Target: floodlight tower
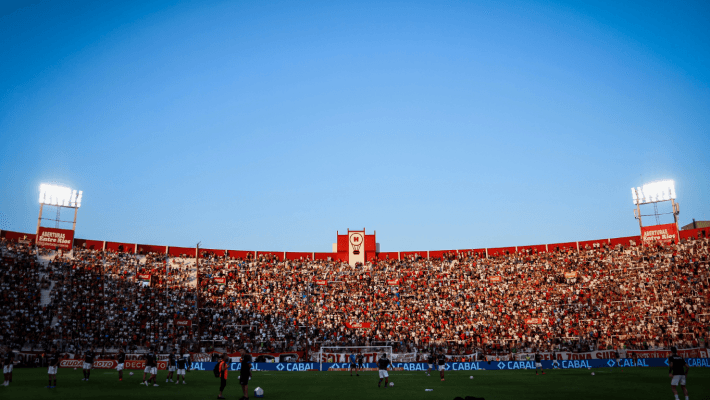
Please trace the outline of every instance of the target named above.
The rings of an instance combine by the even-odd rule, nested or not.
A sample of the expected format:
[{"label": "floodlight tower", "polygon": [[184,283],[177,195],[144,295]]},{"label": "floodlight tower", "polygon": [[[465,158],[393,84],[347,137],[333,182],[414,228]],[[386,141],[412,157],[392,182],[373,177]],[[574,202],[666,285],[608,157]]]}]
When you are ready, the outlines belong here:
[{"label": "floodlight tower", "polygon": [[[676,227],[678,229],[678,223],[679,205],[675,202],[676,194],[673,180],[663,180],[652,182],[645,184],[641,187],[631,188],[633,200],[636,207],[634,211],[635,218],[639,220],[640,228],[643,230],[642,217],[655,216],[658,225],[660,223],[659,219],[659,215],[668,214],[673,214]],[[672,213],[658,213],[657,204],[666,201],[670,201],[672,205]],[[642,215],[640,206],[644,204],[654,204],[654,214]]]},{"label": "floodlight tower", "polygon": [[[82,191],[73,190],[67,187],[49,184],[41,184],[39,199],[40,207],[37,228],[37,234],[39,234],[42,220],[55,221],[55,228],[59,228],[59,223],[72,223],[72,231],[76,230],[76,222],[78,210],[81,206],[82,199],[83,195]],[[74,209],[74,216],[73,221],[60,221],[60,212],[62,208],[67,208]],[[55,219],[49,218],[43,218],[43,209],[45,205],[57,207],[57,216]]]}]

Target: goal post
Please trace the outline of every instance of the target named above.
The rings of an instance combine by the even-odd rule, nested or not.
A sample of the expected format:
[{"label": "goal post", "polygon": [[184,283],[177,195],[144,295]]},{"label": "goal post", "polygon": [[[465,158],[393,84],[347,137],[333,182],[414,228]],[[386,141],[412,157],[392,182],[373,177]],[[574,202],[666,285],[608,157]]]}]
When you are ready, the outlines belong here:
[{"label": "goal post", "polygon": [[383,353],[387,355],[388,359],[392,360],[393,357],[392,346],[321,346],[318,353],[319,370],[323,372],[323,363],[345,363],[350,364],[349,356],[353,353],[363,355],[363,363],[372,363],[377,361]]}]

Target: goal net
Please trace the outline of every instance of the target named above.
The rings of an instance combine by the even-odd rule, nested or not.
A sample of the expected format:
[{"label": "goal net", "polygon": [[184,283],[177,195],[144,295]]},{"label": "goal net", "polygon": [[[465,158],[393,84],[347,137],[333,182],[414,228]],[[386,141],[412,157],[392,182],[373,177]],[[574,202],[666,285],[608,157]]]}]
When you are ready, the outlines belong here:
[{"label": "goal net", "polygon": [[386,354],[389,360],[393,360],[392,346],[322,346],[317,354],[319,366],[319,370],[323,371],[323,363],[340,363],[344,364],[343,369],[349,368],[350,360],[350,355],[354,353],[357,357],[360,353],[363,357],[363,363],[376,363],[383,353]]}]

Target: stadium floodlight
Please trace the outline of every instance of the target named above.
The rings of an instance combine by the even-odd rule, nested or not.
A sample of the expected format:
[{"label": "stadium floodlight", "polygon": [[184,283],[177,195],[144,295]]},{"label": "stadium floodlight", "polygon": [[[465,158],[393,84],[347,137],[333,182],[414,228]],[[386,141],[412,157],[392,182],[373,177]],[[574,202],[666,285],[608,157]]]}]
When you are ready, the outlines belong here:
[{"label": "stadium floodlight", "polygon": [[[639,220],[639,225],[643,236],[643,228],[642,217],[647,217],[652,216],[656,218],[657,225],[660,225],[659,216],[665,214],[672,214],[677,228],[678,223],[679,205],[676,201],[676,197],[675,184],[673,180],[660,180],[647,183],[640,187],[631,188],[633,201],[636,208],[634,211],[635,218]],[[657,207],[657,203],[671,201],[672,211],[669,213],[659,213]],[[654,213],[649,215],[642,215],[641,210],[641,205],[654,204]]]},{"label": "stadium floodlight", "polygon": [[40,187],[39,203],[42,204],[56,206],[77,208],[81,207],[81,204],[83,193],[82,191],[73,190],[67,187],[49,184],[41,184]]},{"label": "stadium floodlight", "polygon": [[676,199],[675,185],[673,180],[662,180],[645,184],[641,187],[631,188],[634,205],[653,203],[672,200]]},{"label": "stadium floodlight", "polygon": [[[73,237],[76,230],[76,225],[78,210],[81,206],[83,192],[63,186],[54,184],[41,184],[39,188],[39,212],[36,235],[36,245],[38,246],[69,250],[73,247]],[[44,205],[56,207],[56,218],[43,218]],[[61,220],[62,209],[67,208],[73,209],[73,220]],[[45,226],[42,226],[42,220],[54,222],[54,231],[49,231],[50,228],[45,221]],[[60,229],[60,224],[67,224],[72,223],[72,230]]]}]

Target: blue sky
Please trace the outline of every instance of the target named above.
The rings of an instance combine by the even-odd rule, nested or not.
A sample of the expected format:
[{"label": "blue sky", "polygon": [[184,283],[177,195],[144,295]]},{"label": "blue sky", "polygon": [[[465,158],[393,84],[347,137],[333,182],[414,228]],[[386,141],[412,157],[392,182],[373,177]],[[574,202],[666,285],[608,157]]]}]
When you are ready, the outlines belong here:
[{"label": "blue sky", "polygon": [[656,179],[675,179],[682,224],[707,218],[710,189],[710,8],[707,2],[592,2],[315,2],[9,1],[0,8],[0,229],[33,232],[36,226],[38,186],[43,182],[57,182],[85,191],[77,228],[77,237],[149,244],[238,249],[329,252],[337,230],[358,229],[376,230],[382,251],[428,250],[552,243],[639,234],[629,188]]}]

